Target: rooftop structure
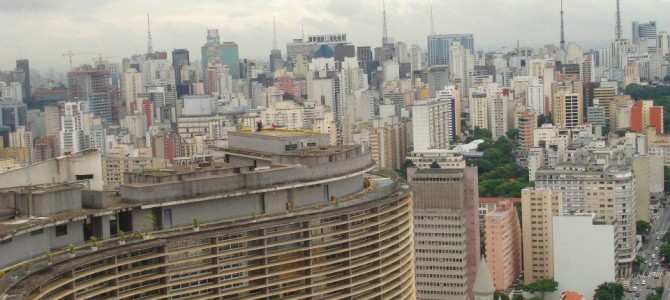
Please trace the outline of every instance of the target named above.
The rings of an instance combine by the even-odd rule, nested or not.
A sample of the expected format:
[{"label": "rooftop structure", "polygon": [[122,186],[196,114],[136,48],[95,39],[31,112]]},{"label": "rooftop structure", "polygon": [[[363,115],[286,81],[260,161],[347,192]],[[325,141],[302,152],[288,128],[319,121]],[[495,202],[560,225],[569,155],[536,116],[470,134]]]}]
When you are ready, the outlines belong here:
[{"label": "rooftop structure", "polygon": [[[412,196],[407,183],[368,173],[374,166],[370,153],[355,146],[306,146],[322,139],[321,135],[296,132],[266,130],[259,132],[232,132],[224,161],[207,161],[194,165],[126,173],[119,192],[93,191],[80,184],[26,188],[22,187],[0,192],[0,253],[0,267],[7,275],[0,278],[0,298],[19,299],[107,298],[122,299],[216,297],[246,299],[285,297],[320,299],[389,297],[395,299],[408,299],[415,295],[412,207]],[[64,249],[70,243],[75,256],[68,256]],[[52,205],[39,199],[56,200],[57,205]],[[8,211],[19,211],[18,215],[2,215]],[[28,261],[27,269],[14,267]],[[94,242],[84,245],[93,236],[97,237]]]}]

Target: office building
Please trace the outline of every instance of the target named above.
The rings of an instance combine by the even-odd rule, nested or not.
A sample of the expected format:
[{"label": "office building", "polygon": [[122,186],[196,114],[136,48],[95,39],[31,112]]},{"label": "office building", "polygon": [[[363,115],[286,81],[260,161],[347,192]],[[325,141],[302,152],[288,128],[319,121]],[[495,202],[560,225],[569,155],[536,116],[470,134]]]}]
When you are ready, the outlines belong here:
[{"label": "office building", "polygon": [[413,140],[414,150],[419,152],[430,149],[448,149],[451,141],[455,135],[455,115],[455,102],[453,98],[446,98],[443,100],[438,100],[416,101],[412,109],[413,121],[412,119]]},{"label": "office building", "polygon": [[658,43],[657,26],[655,21],[650,21],[647,23],[641,23],[635,20],[632,24],[632,39],[633,43],[640,43],[644,38],[644,43],[646,43],[647,49],[644,49],[649,53],[658,53],[658,49],[659,47]]},{"label": "office building", "polygon": [[434,34],[427,37],[428,66],[448,65],[450,60],[451,45],[455,42],[463,46],[470,54],[474,54],[474,39],[473,34]]},{"label": "office building", "polygon": [[[186,49],[174,49],[172,52],[172,65],[174,69],[175,75],[175,83],[178,85],[182,85],[184,80],[182,78],[182,68],[185,66],[189,66],[190,64],[189,51]],[[189,79],[185,78],[187,80]]]},{"label": "office building", "polygon": [[328,51],[333,52],[333,47],[338,44],[342,44],[349,45],[346,34],[321,34],[317,35],[308,35],[306,39],[295,39],[290,43],[286,43],[287,51],[287,61],[292,61],[296,56],[301,55],[305,56],[308,60],[315,57],[318,50],[323,47],[326,47]]},{"label": "office building", "polygon": [[457,167],[445,169],[408,169],[408,180],[414,193],[414,230],[416,254],[416,284],[418,299],[470,299],[474,297],[473,288],[480,257],[478,209],[477,167]]},{"label": "office building", "polygon": [[[23,274],[0,292],[12,297],[22,295],[35,299],[89,298],[144,299],[153,297],[176,298],[237,298],[241,299],[293,297],[318,299],[387,297],[391,299],[413,299],[415,295],[412,196],[408,184],[366,173],[373,164],[370,154],[357,146],[328,147],[327,136],[306,132],[276,130],[257,132],[231,132],[225,162],[208,162],[169,169],[127,173],[117,195],[99,190],[82,191],[79,184],[58,184],[58,188],[38,187],[46,196],[35,196],[34,215],[58,218],[59,222],[45,225],[42,221],[34,220],[15,225],[3,219],[1,224],[17,230],[2,235],[3,241],[12,238],[0,246],[2,266],[18,264],[31,257],[97,237],[100,244],[97,251],[90,251],[88,246],[75,247],[76,256],[54,252],[53,266],[34,264],[40,271]],[[109,238],[121,231],[127,232],[142,231],[145,239],[128,234],[122,243]],[[54,208],[39,199],[49,196],[57,199],[64,204]],[[18,207],[10,210],[22,217],[30,212]],[[25,239],[34,246],[28,252],[20,241]],[[84,231],[85,219],[91,220]]]},{"label": "office building", "polygon": [[84,150],[84,136],[81,112],[81,104],[77,102],[68,102],[64,104],[63,115],[61,119],[60,132],[60,153],[64,154],[67,153],[76,153]]},{"label": "office building", "polygon": [[560,126],[568,128],[573,128],[584,123],[583,116],[584,116],[583,101],[583,86],[581,82],[565,80],[563,81],[557,82],[552,85],[553,101],[553,106],[552,113],[553,121],[556,126]]},{"label": "office building", "polygon": [[617,94],[617,90],[616,83],[614,83],[614,86],[607,84],[608,85],[601,83],[600,87],[593,88],[593,102],[596,102],[597,98],[598,105],[605,108],[605,120],[611,120],[611,119],[615,113],[611,108],[611,103],[614,102],[614,99]]},{"label": "office building", "polygon": [[635,184],[633,173],[630,166],[617,164],[606,152],[597,152],[593,154],[598,158],[593,160],[588,164],[578,162],[572,163],[561,163],[552,169],[541,169],[536,172],[536,188],[549,188],[563,194],[563,214],[579,212],[594,213],[598,221],[616,225],[617,253],[617,273],[619,277],[625,277],[630,275],[632,271],[632,264],[636,256],[635,224],[636,216]]},{"label": "office building", "polygon": [[10,131],[14,131],[20,126],[27,126],[27,105],[20,101],[16,101],[10,100],[0,99],[0,126],[5,126],[9,127]]},{"label": "office building", "polygon": [[488,269],[493,279],[496,290],[507,290],[522,272],[521,231],[517,210],[511,202],[507,201],[503,201],[498,204],[496,209],[485,216],[486,257],[488,262]]},{"label": "office building", "polygon": [[[202,47],[202,66],[203,70],[207,70],[210,63],[219,62],[227,66],[233,79],[240,79],[240,66],[238,45],[234,42],[225,42],[221,43],[218,31],[218,29],[207,29],[207,42]],[[206,84],[205,86],[206,90],[208,87]]]},{"label": "office building", "polygon": [[22,74],[22,78],[18,78],[22,86],[22,94],[24,99],[20,99],[22,102],[25,99],[30,99],[31,95],[31,85],[30,78],[31,80],[29,59],[22,59],[20,60],[16,60],[16,69],[21,71],[19,74]]},{"label": "office building", "polygon": [[402,120],[398,117],[390,117],[382,119],[378,118],[372,119],[372,128],[370,128],[369,138],[370,148],[375,164],[378,168],[385,168],[393,170],[400,169],[404,162],[407,156],[408,142],[408,122]]},{"label": "office building", "polygon": [[96,116],[108,122],[112,122],[112,88],[110,84],[110,74],[108,70],[104,69],[84,69],[80,68],[68,72],[69,94],[71,100],[78,101],[85,101],[88,109],[87,111],[92,113]]},{"label": "office building", "polygon": [[539,189],[526,188],[522,190],[522,206],[523,260],[524,284],[529,284],[540,279],[554,278],[553,230],[553,216],[557,216],[562,215],[562,194],[546,188]]}]

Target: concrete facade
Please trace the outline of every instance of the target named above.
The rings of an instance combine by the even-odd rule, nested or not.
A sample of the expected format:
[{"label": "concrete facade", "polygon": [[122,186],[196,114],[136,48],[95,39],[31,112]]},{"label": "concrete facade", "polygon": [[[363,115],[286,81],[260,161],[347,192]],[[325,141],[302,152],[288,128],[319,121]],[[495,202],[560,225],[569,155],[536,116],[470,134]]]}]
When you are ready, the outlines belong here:
[{"label": "concrete facade", "polygon": [[486,255],[488,262],[488,269],[493,279],[496,290],[506,290],[522,272],[521,239],[521,230],[517,210],[510,201],[502,201],[495,210],[486,215],[485,219]]},{"label": "concrete facade", "polygon": [[450,169],[420,169],[408,172],[408,180],[415,194],[414,211],[414,229],[416,254],[416,271],[417,295],[419,299],[464,299],[473,297],[473,287],[480,256],[478,209],[477,168],[473,167]]},{"label": "concrete facade", "polygon": [[[536,173],[536,188],[549,188],[555,191],[560,191],[563,195],[563,213],[578,212],[595,213],[599,221],[610,223],[616,223],[618,244],[617,253],[619,264],[619,276],[625,277],[632,273],[632,263],[636,256],[635,223],[636,218],[635,179],[631,167],[624,165],[610,165],[606,163],[600,166],[585,165],[580,163],[564,163],[551,170],[541,170]],[[607,162],[610,154],[603,152],[599,159]]]},{"label": "concrete facade", "polygon": [[562,215],[562,194],[548,189],[533,189],[527,188],[522,190],[522,204],[523,262],[524,284],[529,284],[539,279],[554,278],[553,230],[553,217]]},{"label": "concrete facade", "polygon": [[583,295],[587,299],[592,299],[596,287],[604,282],[615,282],[617,277],[617,263],[616,246],[617,242],[615,225],[609,224],[599,224],[594,214],[553,216],[553,225],[554,279],[560,283],[560,290],[575,291]]},{"label": "concrete facade", "polygon": [[[72,189],[58,185],[36,187],[41,191],[70,204],[68,212],[52,211],[56,213],[40,219],[22,219],[7,213],[17,210],[13,205],[17,191],[23,193],[24,186],[0,195],[0,267],[20,264],[32,258],[34,272],[27,274],[11,268],[0,269],[13,275],[0,278],[0,298],[6,295],[11,299],[144,298],[159,297],[172,299],[214,297],[246,299],[291,297],[316,299],[388,297],[392,299],[416,299],[414,245],[412,211],[413,197],[407,183],[367,173],[373,166],[370,153],[362,151],[359,146],[309,147],[286,151],[252,151],[248,148],[277,144],[271,133],[238,133],[237,143],[226,154],[226,160],[239,163],[208,162],[162,170],[128,173],[119,193],[82,190],[79,198],[68,193],[81,189],[82,183],[72,184]],[[54,266],[45,267],[41,258],[48,251],[88,240],[90,236],[101,237],[103,243],[98,251],[78,251],[74,258],[63,256],[64,251],[57,250]],[[136,232],[123,246],[108,238],[120,231]],[[280,137],[294,144],[315,135],[297,133]],[[38,199],[41,194],[34,192],[18,198]],[[200,222],[197,230],[191,228],[194,216]],[[299,170],[304,176],[299,178],[290,170]],[[50,229],[56,230],[58,238],[51,238]],[[253,161],[266,162],[265,166],[254,166]],[[36,209],[34,202],[27,209]],[[144,239],[136,238],[140,231]]]},{"label": "concrete facade", "polygon": [[101,151],[98,149],[89,149],[84,151],[40,162],[31,166],[0,174],[0,188],[4,188],[21,186],[56,183],[63,182],[72,182],[82,180],[87,182],[87,188],[94,190],[103,190],[103,183],[101,163]]}]

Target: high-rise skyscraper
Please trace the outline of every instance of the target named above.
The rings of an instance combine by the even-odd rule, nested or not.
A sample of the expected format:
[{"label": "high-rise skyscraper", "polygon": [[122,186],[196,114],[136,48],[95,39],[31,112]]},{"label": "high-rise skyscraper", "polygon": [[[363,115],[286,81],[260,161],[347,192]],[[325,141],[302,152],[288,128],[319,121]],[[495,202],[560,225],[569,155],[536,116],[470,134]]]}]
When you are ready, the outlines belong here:
[{"label": "high-rise skyscraper", "polygon": [[449,63],[450,50],[452,42],[459,42],[465,49],[469,50],[470,54],[474,53],[474,39],[473,34],[435,34],[427,36],[428,58],[428,66],[443,65],[448,65]]},{"label": "high-rise skyscraper", "polygon": [[640,23],[636,21],[632,23],[632,39],[634,43],[638,43],[642,39],[646,39],[647,49],[649,53],[658,53],[657,29],[655,21],[650,21],[647,23]]},{"label": "high-rise skyscraper", "polygon": [[541,189],[535,189],[527,188],[522,190],[522,210],[523,258],[524,284],[529,284],[539,279],[553,278],[554,274],[553,243],[553,228],[552,217],[562,215],[562,194],[551,190],[547,188]]},{"label": "high-rise skyscraper", "polygon": [[28,99],[30,99],[31,93],[30,77],[30,73],[29,60],[27,59],[23,59],[19,60],[16,60],[16,69],[22,70],[23,74],[23,78],[20,78],[22,86],[22,88],[23,94],[22,92],[24,103]]},{"label": "high-rise skyscraper", "polygon": [[172,64],[174,69],[175,75],[175,81],[176,85],[180,85],[184,82],[181,77],[181,73],[182,67],[190,65],[189,51],[186,49],[174,49],[172,52]]},{"label": "high-rise skyscraper", "polygon": [[68,73],[69,91],[70,100],[85,101],[88,103],[88,110],[96,116],[109,122],[112,122],[112,91],[110,83],[110,73],[105,69],[97,68],[99,69],[76,69]]},{"label": "high-rise skyscraper", "polygon": [[423,300],[462,299],[474,299],[473,288],[480,257],[478,202],[478,176],[476,167],[466,167],[462,157],[460,163],[453,161],[453,167],[438,169],[408,169],[408,180],[414,193],[414,226],[416,269],[416,287],[418,298]]},{"label": "high-rise skyscraper", "polygon": [[63,104],[63,115],[61,119],[60,142],[60,154],[71,153],[75,153],[84,150],[84,135],[81,114],[81,102],[68,102]]},{"label": "high-rise skyscraper", "polygon": [[[234,42],[225,42],[221,43],[218,31],[218,29],[208,29],[207,34],[207,42],[202,47],[202,65],[203,70],[207,70],[209,63],[212,62],[219,61],[228,66],[233,79],[240,79],[240,66],[238,45]],[[209,88],[205,84],[205,89]]]},{"label": "high-rise skyscraper", "polygon": [[488,268],[493,278],[494,284],[497,290],[506,290],[521,273],[522,269],[521,242],[521,230],[517,210],[511,202],[506,200],[500,202],[495,210],[488,213],[485,218],[486,256],[488,260]]}]

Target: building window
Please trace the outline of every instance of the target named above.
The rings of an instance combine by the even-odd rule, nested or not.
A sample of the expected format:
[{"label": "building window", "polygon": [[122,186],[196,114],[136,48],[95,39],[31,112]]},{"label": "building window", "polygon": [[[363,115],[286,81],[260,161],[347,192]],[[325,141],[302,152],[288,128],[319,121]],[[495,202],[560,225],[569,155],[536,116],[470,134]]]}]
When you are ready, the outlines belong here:
[{"label": "building window", "polygon": [[94,175],[92,174],[84,174],[82,175],[76,175],[76,179],[77,181],[84,180],[93,179],[94,177]]},{"label": "building window", "polygon": [[56,235],[57,236],[63,236],[68,234],[67,225],[68,224],[62,224],[64,225],[59,225],[55,227]]}]

